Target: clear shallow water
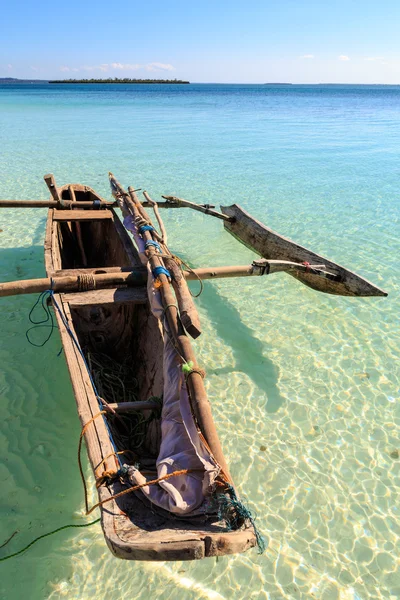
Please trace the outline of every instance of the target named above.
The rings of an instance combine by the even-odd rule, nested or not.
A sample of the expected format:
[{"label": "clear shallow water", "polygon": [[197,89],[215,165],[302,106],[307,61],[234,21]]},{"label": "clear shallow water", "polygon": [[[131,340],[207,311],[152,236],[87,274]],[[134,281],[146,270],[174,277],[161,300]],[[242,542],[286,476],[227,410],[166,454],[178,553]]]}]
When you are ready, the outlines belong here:
[{"label": "clear shallow water", "polygon": [[[400,87],[358,86],[245,86],[199,85],[162,87],[9,85],[0,88],[0,198],[40,199],[48,196],[41,176],[52,171],[60,184],[74,181],[89,184],[109,199],[107,172],[111,169],[123,183],[148,189],[155,198],[166,193],[216,204],[237,202],[274,229],[362,274],[388,291],[389,298],[362,299],[334,298],[314,292],[282,274],[263,279],[208,282],[198,302],[204,332],[196,344],[199,360],[208,372],[207,387],[224,449],[236,481],[269,545],[263,557],[252,551],[244,555],[194,563],[147,564],[118,561],[108,553],[99,527],[63,532],[39,543],[23,556],[1,564],[0,598],[77,598],[204,598],[339,599],[394,598],[400,596],[400,531],[399,386],[399,189]],[[0,299],[1,493],[0,545],[16,528],[20,531],[2,552],[15,551],[35,537],[67,522],[85,523],[81,485],[76,464],[79,425],[64,359],[56,356],[61,344],[57,333],[43,349],[32,348],[24,338],[33,297]],[[220,223],[197,213],[174,210],[164,216],[172,248],[195,265],[247,264],[254,256],[223,231]],[[45,211],[3,209],[0,215],[0,281],[42,276]]]}]

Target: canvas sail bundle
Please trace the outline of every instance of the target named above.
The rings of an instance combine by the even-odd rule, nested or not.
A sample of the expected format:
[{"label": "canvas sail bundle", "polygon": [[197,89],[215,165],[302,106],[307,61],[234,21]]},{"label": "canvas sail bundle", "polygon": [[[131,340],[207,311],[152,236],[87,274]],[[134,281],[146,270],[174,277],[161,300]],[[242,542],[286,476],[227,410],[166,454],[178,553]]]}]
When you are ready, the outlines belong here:
[{"label": "canvas sail bundle", "polygon": [[[161,322],[164,329],[163,377],[163,405],[161,419],[161,445],[156,464],[159,478],[176,471],[187,470],[192,472],[176,476],[166,481],[161,481],[157,486],[144,486],[141,490],[151,502],[164,509],[180,515],[192,515],[204,512],[206,505],[205,501],[211,492],[220,468],[200,438],[192,413],[184,374],[182,370],[182,359],[171,340],[159,290],[154,285],[154,280],[145,251],[145,245],[132,216],[125,216],[123,225],[133,234],[142,264],[148,268],[149,273],[147,291],[153,315]],[[132,485],[145,483],[147,479],[132,465],[129,469],[129,477]]]}]

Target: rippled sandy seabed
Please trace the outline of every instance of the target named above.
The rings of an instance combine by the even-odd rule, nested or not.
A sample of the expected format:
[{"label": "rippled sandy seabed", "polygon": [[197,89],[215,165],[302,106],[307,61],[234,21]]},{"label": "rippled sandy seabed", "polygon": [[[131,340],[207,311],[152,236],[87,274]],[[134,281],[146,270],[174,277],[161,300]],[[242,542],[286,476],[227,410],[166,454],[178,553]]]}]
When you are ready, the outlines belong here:
[{"label": "rippled sandy seabed", "polygon": [[[330,297],[312,291],[285,274],[258,279],[207,282],[198,303],[204,332],[195,344],[199,359],[207,372],[206,384],[222,444],[240,493],[254,513],[268,548],[262,557],[253,550],[244,555],[189,563],[130,563],[113,558],[107,549],[99,526],[63,532],[40,542],[24,555],[0,564],[0,597],[6,599],[198,599],[390,599],[400,597],[399,396],[399,181],[400,87],[330,87],[200,86],[180,88],[80,87],[7,86],[0,89],[0,198],[40,199],[48,197],[41,176],[52,171],[60,184],[73,181],[88,184],[108,198],[107,172],[110,168],[124,184],[148,189],[156,199],[164,192],[197,201],[230,204],[235,200],[272,228],[361,274],[390,292],[388,298],[355,299]],[[0,299],[1,491],[0,545],[15,530],[20,531],[0,553],[14,552],[39,535],[65,524],[86,522],[76,458],[79,427],[72,391],[57,332],[42,350],[28,345],[25,336],[33,296]],[[194,212],[174,210],[164,216],[173,250],[182,254],[193,266],[247,264],[254,255],[225,233],[220,222]],[[0,281],[43,276],[43,240],[46,211],[3,209],[0,214]]]}]

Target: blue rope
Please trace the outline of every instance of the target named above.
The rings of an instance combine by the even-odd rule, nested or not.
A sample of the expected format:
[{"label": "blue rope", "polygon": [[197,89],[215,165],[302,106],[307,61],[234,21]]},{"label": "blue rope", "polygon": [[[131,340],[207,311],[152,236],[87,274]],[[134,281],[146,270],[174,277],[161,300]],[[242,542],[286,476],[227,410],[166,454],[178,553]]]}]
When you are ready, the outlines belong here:
[{"label": "blue rope", "polygon": [[[90,381],[99,404],[100,410],[104,410],[104,405],[99,394],[88,365],[87,361],[78,341],[74,335],[63,313],[54,296],[54,290],[50,289],[40,294],[35,304],[32,308],[29,314],[29,318],[30,322],[34,323],[34,327],[30,328],[26,333],[26,337],[31,344],[38,347],[42,347],[50,338],[55,327],[53,317],[48,306],[44,302],[50,297],[68,333],[79,353],[83,361],[89,376]],[[36,344],[31,341],[28,334],[30,330],[40,326],[52,327],[50,333],[46,340],[41,344]],[[41,305],[47,316],[41,321],[33,321],[31,314],[39,303],[41,301]],[[118,450],[114,441],[107,421],[103,414],[103,420],[108,431],[109,437],[115,452],[116,456],[121,468],[123,467],[123,464],[118,454],[117,455]],[[49,321],[50,321],[51,325],[43,325]]]},{"label": "blue rope", "polygon": [[141,236],[145,231],[153,231],[155,230],[153,226],[149,225],[143,225],[138,228],[138,231]]},{"label": "blue rope", "polygon": [[154,279],[157,279],[161,273],[162,274],[163,274],[170,278],[171,277],[170,273],[167,269],[162,266],[156,266],[152,271],[152,272]]},{"label": "blue rope", "polygon": [[161,247],[159,243],[157,241],[149,240],[147,242],[146,240],[145,247],[146,249],[151,246],[155,247],[161,254],[162,252]]},{"label": "blue rope", "polygon": [[[35,303],[31,309],[28,316],[30,322],[34,325],[28,329],[25,334],[28,341],[32,346],[39,347],[43,347],[49,340],[52,334],[55,327],[53,316],[47,304],[47,300],[52,296],[52,290],[48,290],[41,293],[37,299]],[[31,331],[43,327],[50,328],[50,331],[46,339],[41,343],[36,343],[31,339],[30,334]],[[40,320],[34,320],[33,314],[38,305],[40,305],[40,307],[44,312],[44,318]]]}]

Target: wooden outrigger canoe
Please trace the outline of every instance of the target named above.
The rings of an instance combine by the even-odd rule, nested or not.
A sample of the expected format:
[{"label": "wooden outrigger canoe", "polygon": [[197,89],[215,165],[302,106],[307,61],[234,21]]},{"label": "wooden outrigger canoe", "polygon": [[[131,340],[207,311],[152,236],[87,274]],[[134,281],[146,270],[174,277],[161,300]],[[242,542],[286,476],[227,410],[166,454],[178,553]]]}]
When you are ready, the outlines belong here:
[{"label": "wooden outrigger canoe", "polygon": [[[157,478],[155,464],[160,445],[160,408],[156,400],[163,395],[163,329],[151,312],[145,285],[125,288],[89,289],[71,293],[54,293],[53,300],[61,308],[62,316],[56,309],[56,315],[80,417],[90,461],[97,480],[102,473],[121,469],[114,454],[116,445],[118,451],[125,451],[126,429],[139,427],[144,420],[149,422],[144,441],[140,439],[140,448],[132,441],[123,460],[124,464],[138,463],[151,481]],[[102,526],[109,549],[118,557],[137,560],[187,560],[245,551],[256,544],[253,525],[248,520],[234,531],[215,514],[183,518],[152,506],[140,490],[107,502],[101,508]],[[93,275],[122,270],[142,269],[139,255],[113,207],[75,209],[71,206],[67,209],[49,208],[45,242],[45,264],[47,275],[55,280],[63,276],[80,274],[83,288],[93,286]],[[117,415],[109,414],[96,418],[99,412],[99,403],[86,366],[102,363],[98,372],[93,368],[91,375],[97,382],[107,375],[108,361],[124,365],[118,373],[121,384],[107,400]],[[91,188],[73,184],[59,188],[58,195],[63,201],[102,202]],[[103,502],[127,487],[118,480],[98,487],[99,500]],[[201,376],[196,376],[200,390],[195,401],[208,405]],[[211,444],[216,434],[208,422],[203,434]],[[218,461],[227,473],[227,465],[219,454]],[[67,330],[66,323],[79,344],[78,348]],[[132,380],[136,380],[137,386],[129,397]],[[143,402],[127,400],[133,395]]]},{"label": "wooden outrigger canoe", "polygon": [[[188,560],[242,552],[261,542],[252,517],[238,501],[213,421],[203,382],[203,374],[198,366],[187,333],[196,338],[201,332],[198,316],[186,286],[186,279],[266,275],[284,271],[318,291],[349,296],[386,296],[385,292],[359,276],[273,232],[236,205],[222,208],[221,214],[209,205],[200,205],[171,196],[156,205],[145,192],[145,201],[140,203],[132,187],[126,192],[111,173],[110,184],[116,202],[106,202],[89,187],[74,183],[58,188],[52,176],[44,176],[53,198],[48,201],[0,201],[0,206],[49,207],[44,247],[47,279],[0,283],[0,296],[51,290],[50,295],[55,311],[90,461],[97,483],[103,531],[110,550],[118,557],[135,560]],[[247,266],[180,270],[177,258],[168,250],[166,234],[158,209],[188,207],[222,220],[226,230],[262,257]],[[181,404],[180,424],[188,420],[201,468],[172,469],[160,476],[160,449],[165,442],[164,418],[168,418],[168,382],[176,379],[166,367],[169,343],[173,350],[172,368],[186,370],[177,393],[187,395],[189,411]],[[198,485],[203,476],[201,503],[194,510],[168,509],[157,498],[175,476],[182,490]],[[143,207],[154,208],[161,234],[157,232]],[[114,207],[118,204],[124,216],[123,225]],[[156,296],[159,303],[158,310],[152,302]],[[133,231],[134,244],[126,229]]]}]

